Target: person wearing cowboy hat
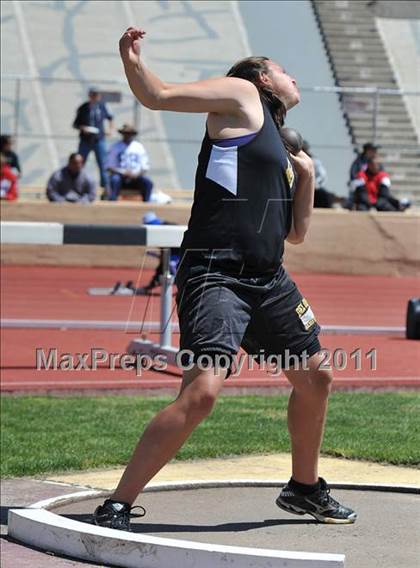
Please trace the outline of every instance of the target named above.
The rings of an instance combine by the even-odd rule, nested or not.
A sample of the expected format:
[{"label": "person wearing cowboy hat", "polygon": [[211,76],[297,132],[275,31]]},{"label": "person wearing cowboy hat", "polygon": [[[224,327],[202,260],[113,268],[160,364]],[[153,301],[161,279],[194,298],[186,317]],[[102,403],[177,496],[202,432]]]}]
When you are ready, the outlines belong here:
[{"label": "person wearing cowboy hat", "polygon": [[143,145],[138,141],[134,139],[138,133],[136,129],[130,124],[125,124],[117,131],[123,136],[121,140],[112,145],[107,158],[106,167],[109,174],[110,195],[109,200],[117,200],[120,192],[122,188],[126,188],[140,191],[144,201],[149,201],[153,188],[153,183],[150,178],[144,175],[150,168],[148,155]]}]

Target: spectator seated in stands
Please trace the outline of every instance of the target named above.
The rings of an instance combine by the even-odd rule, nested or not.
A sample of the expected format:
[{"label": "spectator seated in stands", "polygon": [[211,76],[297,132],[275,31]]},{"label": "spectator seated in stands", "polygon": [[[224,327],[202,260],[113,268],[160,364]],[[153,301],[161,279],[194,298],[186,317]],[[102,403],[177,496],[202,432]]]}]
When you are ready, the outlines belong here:
[{"label": "spectator seated in stands", "polygon": [[140,192],[145,202],[150,201],[153,188],[153,183],[150,178],[144,175],[149,169],[149,157],[143,145],[134,138],[138,133],[135,128],[126,124],[118,131],[122,136],[122,140],[114,144],[111,148],[107,157],[106,168],[110,175],[110,191],[109,200],[117,200],[121,189],[129,189],[136,190]]},{"label": "spectator seated in stands", "polygon": [[88,203],[94,201],[96,196],[96,185],[94,181],[84,170],[84,161],[82,156],[77,153],[72,153],[69,157],[67,166],[63,167],[52,174],[48,182],[46,193],[49,200],[55,202]]},{"label": "spectator seated in stands", "polygon": [[312,155],[309,144],[305,139],[302,148],[304,152],[312,158],[315,172],[315,183],[314,206],[316,208],[332,208],[335,204],[340,202],[340,199],[334,194],[330,192],[325,188],[327,180],[327,172],[320,159]]},{"label": "spectator seated in stands", "polygon": [[[373,158],[377,158],[377,151],[379,147],[371,143],[365,143],[363,147],[362,151],[353,162],[350,169],[350,181],[354,180],[358,175],[360,171],[364,171],[367,169],[368,161]],[[383,169],[381,165],[381,169]]]},{"label": "spectator seated in stands", "polygon": [[[362,152],[359,153],[357,157],[353,162],[350,169],[350,178],[348,183],[349,189],[349,196],[344,208],[350,209],[350,210],[354,208],[355,202],[354,187],[352,182],[356,179],[360,171],[366,171],[368,162],[372,158],[377,158],[377,152],[379,146],[369,142],[363,145]],[[383,170],[382,164],[379,169]]]},{"label": "spectator seated in stands", "polygon": [[8,135],[1,135],[0,140],[0,152],[4,157],[7,163],[11,169],[14,174],[19,178],[21,174],[21,169],[18,156],[13,150],[13,140],[12,136]]},{"label": "spectator seated in stands", "polygon": [[9,164],[7,158],[4,154],[0,154],[0,196],[1,200],[5,200],[12,201],[17,199],[18,195],[18,177],[11,166]]},{"label": "spectator seated in stands", "polygon": [[403,211],[410,206],[410,202],[406,199],[401,201],[392,196],[390,192],[391,182],[388,173],[383,170],[377,158],[373,157],[368,160],[366,170],[360,170],[356,177],[352,182],[352,187],[354,190],[354,202],[358,211],[367,211],[372,208],[376,208],[379,211]]}]

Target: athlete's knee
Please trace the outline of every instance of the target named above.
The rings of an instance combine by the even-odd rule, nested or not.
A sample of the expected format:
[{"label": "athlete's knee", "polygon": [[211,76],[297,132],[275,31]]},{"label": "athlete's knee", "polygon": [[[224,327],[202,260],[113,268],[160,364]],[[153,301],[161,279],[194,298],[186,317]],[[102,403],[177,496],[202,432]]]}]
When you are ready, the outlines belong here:
[{"label": "athlete's knee", "polygon": [[211,388],[203,388],[189,397],[187,408],[187,414],[189,419],[195,422],[200,421],[210,415],[215,405],[217,398],[217,392]]},{"label": "athlete's knee", "polygon": [[195,366],[192,371],[185,374],[182,388],[179,397],[179,401],[185,410],[187,417],[195,422],[204,419],[212,412],[222,385],[223,376],[214,374],[214,370],[212,368],[202,371]]},{"label": "athlete's knee", "polygon": [[298,386],[301,393],[312,398],[326,399],[331,391],[333,379],[333,374],[331,370],[327,368],[322,368],[318,363],[318,357],[316,355],[311,358],[309,367],[306,371],[304,380],[299,382]]},{"label": "athlete's knee", "polygon": [[315,375],[313,378],[313,383],[316,390],[321,396],[327,397],[330,393],[332,388],[333,378],[333,374],[331,370],[327,369],[320,369],[315,371]]},{"label": "athlete's knee", "polygon": [[291,381],[295,389],[300,395],[313,398],[327,398],[332,389],[333,375],[332,371],[328,369],[319,368],[319,365],[314,364],[314,360],[310,363],[310,367],[301,373]]}]

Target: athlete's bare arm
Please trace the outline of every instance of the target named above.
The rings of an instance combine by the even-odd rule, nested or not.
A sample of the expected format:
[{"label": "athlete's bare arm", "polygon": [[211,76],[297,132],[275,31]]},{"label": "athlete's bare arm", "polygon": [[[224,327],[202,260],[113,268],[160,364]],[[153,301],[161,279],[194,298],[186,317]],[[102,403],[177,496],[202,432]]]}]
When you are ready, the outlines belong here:
[{"label": "athlete's bare arm", "polygon": [[293,211],[292,226],[286,240],[292,244],[298,244],[303,243],[309,227],[314,202],[315,180],[314,168],[312,160],[305,152],[301,151],[296,155],[290,155],[297,172],[298,178],[293,204]]},{"label": "athlete's bare arm", "polygon": [[120,52],[128,82],[133,93],[144,106],[154,110],[163,110],[183,112],[206,113],[217,113],[229,115],[245,116],[253,112],[253,108],[259,105],[259,98],[258,91],[252,83],[243,79],[232,77],[223,77],[182,84],[172,84],[164,82],[150,71],[140,59],[140,42],[146,33],[138,28],[128,28],[120,40]]}]

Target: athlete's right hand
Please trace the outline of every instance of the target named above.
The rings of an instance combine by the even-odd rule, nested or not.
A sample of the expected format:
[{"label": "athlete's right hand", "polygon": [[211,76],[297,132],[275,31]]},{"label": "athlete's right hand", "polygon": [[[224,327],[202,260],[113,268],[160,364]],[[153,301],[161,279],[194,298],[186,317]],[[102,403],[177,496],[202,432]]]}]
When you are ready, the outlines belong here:
[{"label": "athlete's right hand", "polygon": [[289,154],[289,156],[294,165],[298,175],[306,175],[314,177],[314,166],[312,158],[302,150],[295,154]]},{"label": "athlete's right hand", "polygon": [[140,54],[140,41],[146,33],[145,31],[138,28],[133,27],[129,27],[120,39],[119,44],[120,54],[122,59],[124,63],[138,63],[139,58]]}]

